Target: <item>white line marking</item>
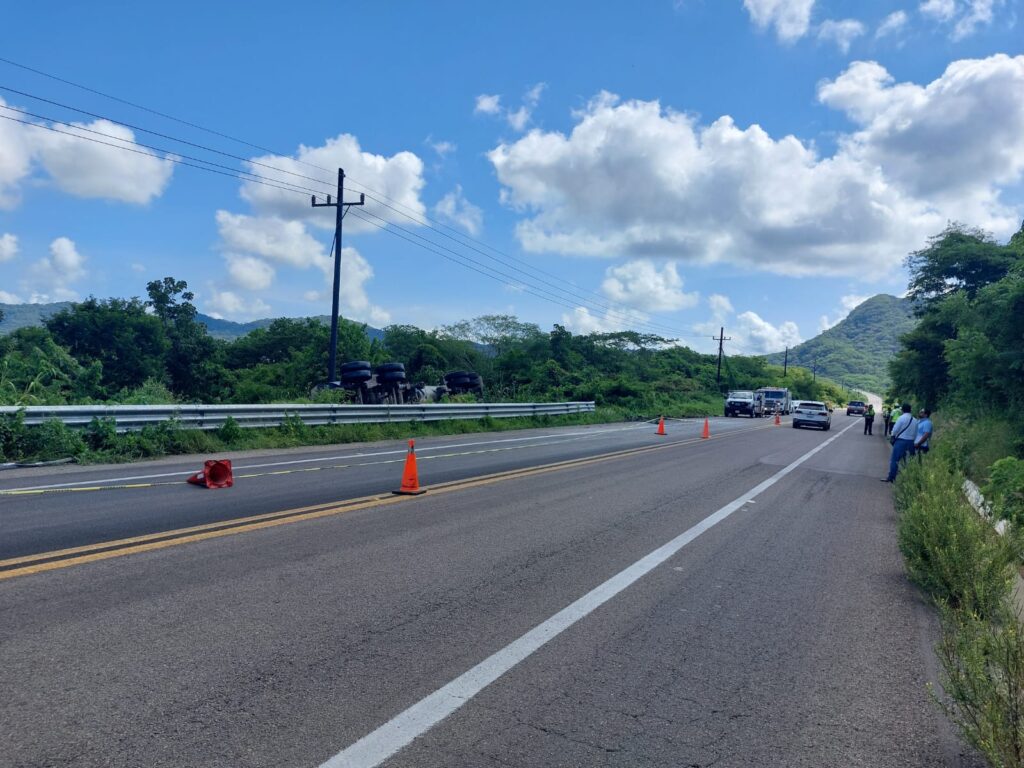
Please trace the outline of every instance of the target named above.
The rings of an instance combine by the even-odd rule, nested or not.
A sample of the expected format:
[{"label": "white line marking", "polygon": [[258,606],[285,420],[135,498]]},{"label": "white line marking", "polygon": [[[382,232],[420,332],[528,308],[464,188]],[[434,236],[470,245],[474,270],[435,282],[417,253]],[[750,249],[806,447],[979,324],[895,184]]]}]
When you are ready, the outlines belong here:
[{"label": "white line marking", "polygon": [[[557,433],[456,444],[440,444],[432,446],[417,447],[417,453],[432,451],[506,443],[539,440],[554,437],[579,437],[583,438],[618,432],[639,430],[646,425],[642,424],[608,429],[566,433]],[[62,483],[5,489],[9,491],[40,490],[78,486],[128,482],[169,477],[180,477],[194,475],[194,470],[77,481]],[[399,449],[393,450],[342,455],[234,466],[236,471],[318,462],[335,461],[407,453],[408,448],[404,446]]]},{"label": "white line marking", "polygon": [[747,492],[617,574],[472,668],[323,763],[319,768],[372,768],[379,765],[460,708],[482,690],[535,652],[552,639],[588,615],[674,555],[700,535],[728,517],[754,497],[758,496],[841,436],[856,424],[852,424],[806,453]]}]

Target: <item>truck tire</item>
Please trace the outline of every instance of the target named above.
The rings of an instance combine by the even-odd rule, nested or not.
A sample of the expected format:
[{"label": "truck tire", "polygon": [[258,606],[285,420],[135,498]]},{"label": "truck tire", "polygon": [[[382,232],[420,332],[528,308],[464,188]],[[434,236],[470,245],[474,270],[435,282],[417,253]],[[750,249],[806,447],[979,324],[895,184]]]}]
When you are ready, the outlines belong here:
[{"label": "truck tire", "polygon": [[390,362],[376,366],[376,372],[378,375],[396,372],[402,372],[404,375],[405,369],[404,364],[397,362]]},{"label": "truck tire", "polygon": [[369,369],[356,369],[342,372],[341,377],[342,382],[349,383],[359,383],[367,381],[373,376]]},{"label": "truck tire", "polygon": [[345,363],[340,366],[340,372],[343,374],[349,371],[362,370],[370,370],[372,366],[369,361],[351,361]]},{"label": "truck tire", "polygon": [[381,373],[378,373],[378,381],[385,383],[400,383],[406,381],[406,375],[404,371],[389,371]]}]

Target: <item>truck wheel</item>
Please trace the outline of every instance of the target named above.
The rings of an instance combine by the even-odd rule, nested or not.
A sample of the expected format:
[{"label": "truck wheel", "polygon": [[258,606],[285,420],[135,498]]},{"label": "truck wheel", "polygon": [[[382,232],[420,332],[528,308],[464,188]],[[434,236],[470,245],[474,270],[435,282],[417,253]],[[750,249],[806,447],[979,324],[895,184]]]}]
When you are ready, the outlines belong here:
[{"label": "truck wheel", "polygon": [[389,362],[377,366],[375,371],[379,374],[385,374],[397,372],[402,372],[404,375],[405,369],[404,364],[396,362]]},{"label": "truck wheel", "polygon": [[372,366],[369,361],[350,361],[341,365],[339,370],[343,374],[350,371],[363,370],[370,370]]}]

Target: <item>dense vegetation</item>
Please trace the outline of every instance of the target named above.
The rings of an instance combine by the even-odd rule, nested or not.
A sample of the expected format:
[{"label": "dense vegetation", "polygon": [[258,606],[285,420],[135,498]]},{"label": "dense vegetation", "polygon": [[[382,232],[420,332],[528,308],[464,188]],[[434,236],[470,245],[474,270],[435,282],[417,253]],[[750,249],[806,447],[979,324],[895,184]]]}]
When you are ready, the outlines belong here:
[{"label": "dense vegetation", "polygon": [[[935,448],[920,462],[912,461],[897,479],[896,496],[900,519],[900,543],[911,577],[935,599],[943,615],[943,637],[937,649],[944,673],[943,695],[939,700],[965,736],[995,766],[1024,766],[1024,630],[1011,591],[1024,547],[1024,367],[1024,228],[1003,246],[981,231],[953,224],[906,260],[911,277],[909,294],[920,322],[903,339],[903,347],[891,364],[893,396],[937,410]],[[961,487],[966,476],[981,483],[993,515],[1008,522],[1002,537],[968,504]]]},{"label": "dense vegetation", "polygon": [[[789,363],[808,367],[817,366],[818,372],[849,387],[881,394],[889,389],[890,383],[888,363],[900,349],[900,338],[916,325],[912,301],[880,293],[853,309],[845,319],[817,336],[789,350]],[[777,353],[768,356],[769,362],[780,365],[783,361],[783,355]]]},{"label": "dense vegetation", "polygon": [[[46,319],[42,327],[23,327],[0,339],[0,405],[110,403],[154,404],[179,402],[248,403],[342,401],[348,393],[316,389],[325,380],[329,328],[318,319],[276,319],[230,342],[214,338],[200,319],[185,282],[167,278],[148,284],[148,299],[89,299],[66,307]],[[784,379],[781,369],[756,356],[724,359],[721,386],[716,383],[716,357],[677,346],[663,338],[631,332],[575,335],[557,324],[550,332],[508,316],[494,314],[428,332],[406,324],[386,327],[379,338],[371,338],[361,324],[341,321],[338,358],[404,362],[411,380],[437,384],[447,370],[475,370],[484,377],[486,398],[492,401],[595,400],[605,418],[649,418],[660,414],[679,416],[721,413],[724,389],[787,385],[796,397],[844,401],[844,394],[830,381],[793,366]],[[38,458],[48,453],[22,431],[8,429],[7,448],[0,434],[0,450],[10,459]],[[185,449],[181,439],[153,434],[152,447],[130,446],[129,456]],[[110,443],[99,426],[90,446]],[[309,433],[303,438],[316,443],[331,436]]]}]

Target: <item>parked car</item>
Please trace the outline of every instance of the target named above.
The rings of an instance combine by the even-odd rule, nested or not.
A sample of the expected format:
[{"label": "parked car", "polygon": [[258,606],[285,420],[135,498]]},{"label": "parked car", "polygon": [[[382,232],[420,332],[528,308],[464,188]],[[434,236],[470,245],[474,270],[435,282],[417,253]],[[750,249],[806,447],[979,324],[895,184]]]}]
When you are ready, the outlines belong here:
[{"label": "parked car", "polygon": [[746,391],[730,391],[727,396],[723,412],[726,417],[736,416],[741,414],[750,416],[751,418],[764,416],[764,397],[760,392]]},{"label": "parked car", "polygon": [[856,415],[864,415],[866,408],[866,404],[862,401],[849,401],[847,405],[846,412],[847,416]]},{"label": "parked car", "polygon": [[797,403],[793,411],[793,428],[799,428],[805,426],[814,426],[829,431],[831,423],[831,416],[825,403],[817,401],[802,401]]}]

